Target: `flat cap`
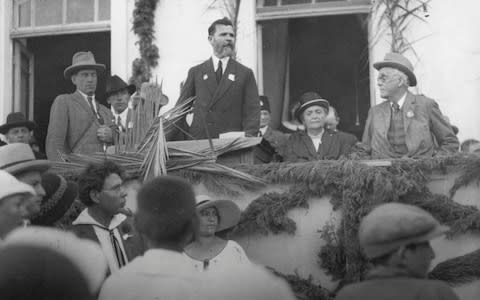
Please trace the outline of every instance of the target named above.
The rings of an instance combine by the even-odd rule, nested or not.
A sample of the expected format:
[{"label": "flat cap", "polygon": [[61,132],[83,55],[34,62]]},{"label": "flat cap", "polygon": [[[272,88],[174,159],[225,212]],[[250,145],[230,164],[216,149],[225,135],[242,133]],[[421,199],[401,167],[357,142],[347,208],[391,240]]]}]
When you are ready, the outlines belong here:
[{"label": "flat cap", "polygon": [[416,206],[398,203],[387,203],[379,206],[373,209],[361,222],[359,230],[359,238],[360,244],[366,255],[369,259],[382,256],[395,250],[402,246],[428,241],[443,234],[448,230],[448,226],[443,226],[429,213]]}]

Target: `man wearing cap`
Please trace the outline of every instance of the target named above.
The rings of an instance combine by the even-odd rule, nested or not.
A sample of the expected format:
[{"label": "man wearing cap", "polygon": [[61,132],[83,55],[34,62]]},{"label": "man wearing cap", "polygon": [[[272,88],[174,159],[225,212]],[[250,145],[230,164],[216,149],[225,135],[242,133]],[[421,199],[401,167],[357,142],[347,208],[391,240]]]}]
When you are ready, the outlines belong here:
[{"label": "man wearing cap", "polygon": [[189,128],[185,121],[180,125],[186,129],[189,136],[183,137],[178,136],[177,139],[191,138],[195,139],[218,138],[221,133],[236,131],[244,131],[246,136],[256,136],[259,128],[259,106],[257,85],[252,70],[233,59],[235,44],[235,36],[232,22],[226,18],[214,21],[208,29],[208,38],[213,50],[212,58],[190,69],[185,83],[182,89],[177,105],[181,104],[192,97],[196,97],[193,104],[193,119]]},{"label": "man wearing cap", "polygon": [[99,73],[105,71],[105,65],[96,63],[92,52],[76,52],[72,59],[72,65],[66,68],[64,72],[64,77],[72,82],[76,87],[76,91],[71,94],[64,94],[60,95],[55,99],[50,112],[50,118],[46,142],[46,149],[47,157],[51,160],[61,160],[61,154],[79,153],[86,154],[104,151],[107,145],[113,143],[113,134],[112,129],[108,126],[113,125],[113,117],[111,111],[107,108],[99,103],[95,98],[95,93],[97,85],[97,77]]},{"label": "man wearing cap", "polygon": [[430,244],[430,240],[441,235],[449,229],[439,224],[432,215],[416,206],[397,203],[387,203],[379,206],[372,210],[361,222],[359,230],[359,241],[366,257],[371,261],[373,268],[367,276],[365,281],[346,286],[337,295],[336,300],[381,300],[385,299],[396,300],[412,300],[416,299],[429,300],[457,300],[458,298],[452,289],[444,282],[426,279],[431,262],[435,254]]},{"label": "man wearing cap", "polygon": [[268,142],[279,155],[283,156],[285,149],[288,135],[270,127],[271,116],[270,105],[269,100],[267,96],[262,95],[259,96],[260,100],[260,128],[257,136],[262,137]]},{"label": "man wearing cap", "polygon": [[128,107],[129,105],[130,96],[136,91],[136,87],[132,84],[128,86],[119,76],[115,75],[108,78],[106,84],[106,96],[107,102],[111,107],[111,111],[113,115],[113,122],[117,127],[118,131],[122,132],[126,132],[127,128],[132,128],[133,125],[131,121],[132,116],[131,115],[132,110]]},{"label": "man wearing cap", "polygon": [[0,170],[3,170],[11,174],[20,181],[29,185],[32,186],[35,191],[35,196],[31,197],[28,207],[29,213],[29,218],[32,218],[40,211],[42,200],[46,193],[41,183],[41,175],[50,168],[51,164],[48,160],[40,160],[36,159],[32,150],[28,144],[20,143],[13,143],[0,147]]},{"label": "man wearing cap", "polygon": [[14,229],[22,224],[22,221],[27,217],[29,212],[28,209],[29,198],[35,195],[35,191],[31,186],[21,182],[4,170],[0,170],[0,186],[2,187],[0,190],[0,243],[4,240],[5,236]]},{"label": "man wearing cap", "polygon": [[300,162],[329,159],[338,159],[342,156],[348,154],[354,144],[352,140],[340,134],[325,127],[326,123],[326,118],[329,111],[329,102],[321,97],[316,92],[307,92],[301,96],[298,107],[295,112],[296,119],[305,126],[305,130],[301,130],[291,134],[287,142],[286,154],[283,161]]},{"label": "man wearing cap", "polygon": [[422,95],[415,95],[408,91],[408,86],[416,86],[417,82],[411,62],[401,54],[395,53],[387,53],[383,61],[375,63],[374,67],[380,72],[377,79],[381,97],[388,100],[372,107],[369,112],[362,140],[371,153],[372,158],[396,158],[409,157],[413,158],[430,157],[437,155],[448,155],[457,152],[459,147],[459,142],[453,131],[451,126],[445,119],[437,104],[434,100]]},{"label": "man wearing cap", "polygon": [[[20,112],[12,112],[7,117],[6,123],[0,126],[0,134],[4,135],[8,144],[17,143],[23,143],[28,144],[32,141],[33,135],[33,131],[35,127],[35,123],[33,121],[27,120],[24,114]],[[32,148],[36,158],[39,159],[46,159],[46,155],[38,151],[36,151]]]}]

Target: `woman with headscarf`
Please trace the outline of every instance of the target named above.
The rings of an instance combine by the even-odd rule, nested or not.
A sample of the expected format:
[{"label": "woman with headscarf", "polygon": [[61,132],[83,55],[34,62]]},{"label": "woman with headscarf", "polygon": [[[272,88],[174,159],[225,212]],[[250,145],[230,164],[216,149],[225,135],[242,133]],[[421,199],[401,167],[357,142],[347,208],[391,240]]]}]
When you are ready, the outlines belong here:
[{"label": "woman with headscarf", "polygon": [[197,197],[197,204],[196,208],[198,216],[199,224],[198,228],[195,234],[193,242],[186,246],[184,250],[186,256],[190,258],[196,269],[203,272],[217,269],[223,265],[242,264],[249,264],[250,262],[242,247],[234,241],[223,239],[216,235],[219,232],[232,227],[236,225],[240,218],[240,210],[236,204],[229,200],[212,200],[209,196],[201,195]]}]

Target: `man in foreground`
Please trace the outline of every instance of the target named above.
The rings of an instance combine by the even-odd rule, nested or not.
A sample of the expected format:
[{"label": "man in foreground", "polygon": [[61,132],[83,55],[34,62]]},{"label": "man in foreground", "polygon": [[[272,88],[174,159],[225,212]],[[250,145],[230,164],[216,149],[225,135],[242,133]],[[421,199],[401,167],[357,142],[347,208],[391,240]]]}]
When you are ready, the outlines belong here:
[{"label": "man in foreground", "polygon": [[448,227],[442,226],[430,214],[416,206],[396,203],[391,203],[378,206],[361,221],[359,232],[360,244],[366,256],[370,260],[374,267],[367,276],[365,281],[346,286],[337,295],[337,300],[380,300],[384,299],[395,300],[412,300],[416,299],[429,300],[457,300],[458,298],[452,289],[444,282],[426,279],[431,262],[435,254],[430,244],[430,240],[441,235],[447,231]]}]

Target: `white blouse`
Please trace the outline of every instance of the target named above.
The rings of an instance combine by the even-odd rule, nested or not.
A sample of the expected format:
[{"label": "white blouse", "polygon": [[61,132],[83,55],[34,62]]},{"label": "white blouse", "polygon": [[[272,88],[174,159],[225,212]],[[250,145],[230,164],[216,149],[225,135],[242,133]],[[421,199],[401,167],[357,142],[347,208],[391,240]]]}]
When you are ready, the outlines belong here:
[{"label": "white blouse", "polygon": [[184,256],[187,257],[197,271],[202,272],[210,271],[209,272],[217,270],[223,266],[242,264],[243,265],[251,263],[242,247],[234,241],[228,240],[226,245],[224,249],[216,256],[209,260],[201,261],[193,258],[184,252]]}]

